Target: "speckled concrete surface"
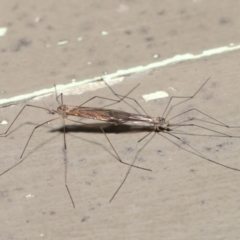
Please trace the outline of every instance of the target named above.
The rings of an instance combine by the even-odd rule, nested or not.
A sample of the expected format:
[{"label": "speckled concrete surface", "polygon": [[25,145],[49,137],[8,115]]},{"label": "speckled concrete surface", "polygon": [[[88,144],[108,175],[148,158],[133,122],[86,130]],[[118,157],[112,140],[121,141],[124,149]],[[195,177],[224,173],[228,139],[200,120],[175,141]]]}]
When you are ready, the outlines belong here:
[{"label": "speckled concrete surface", "polygon": [[[62,132],[57,130],[61,125],[61,121],[57,121],[37,130],[26,151],[23,163],[0,177],[0,239],[239,239],[240,207],[239,172],[218,166],[185,151],[159,136],[154,136],[149,142],[145,141],[141,143],[136,164],[154,170],[150,172],[136,169],[132,170],[126,182],[112,203],[108,202],[124,177],[128,168],[117,161],[104,135],[97,132],[89,132],[83,128],[75,128],[67,133],[68,184],[76,206],[74,210],[64,185],[64,168],[63,137]],[[180,1],[150,1],[146,2],[126,1],[84,2],[70,0],[41,2],[33,1],[2,1],[0,12],[0,27],[7,27],[7,35],[0,37],[1,91],[1,98],[7,98],[51,87],[55,84],[68,83],[74,79],[78,81],[123,69],[147,64],[180,54],[191,53],[196,54],[205,50],[240,42],[239,25],[239,1]],[[126,77],[123,82],[113,86],[116,92],[125,94],[140,82],[139,87],[131,94],[146,110],[150,116],[161,116],[167,103],[167,99],[145,102],[142,95],[161,90],[177,96],[192,95],[210,75],[211,79],[193,100],[175,107],[168,117],[170,118],[182,111],[195,107],[229,125],[240,125],[239,104],[240,89],[239,76],[240,51],[237,51],[171,65],[151,71]],[[20,118],[9,137],[0,139],[0,173],[17,162],[33,127],[54,117],[36,109],[28,109]],[[197,137],[189,136],[180,136],[205,156],[211,159],[235,168],[240,168],[239,155],[239,138],[223,138]],[[130,162],[135,153],[136,144],[147,132],[122,132],[117,134],[109,132],[108,136],[121,157],[125,161]],[[64,97],[64,103],[78,105],[95,95],[113,98],[112,94],[106,87],[97,91]],[[11,121],[25,103],[0,109],[0,122],[4,120]],[[58,105],[54,95],[41,99],[28,101],[28,103],[56,109]],[[226,129],[214,126],[215,130],[240,137],[240,129]],[[122,103],[111,107],[122,110],[135,111],[131,106]],[[95,100],[91,106],[101,107],[108,103],[106,100]],[[0,132],[4,131],[8,126],[0,124]],[[199,121],[196,123],[209,127],[207,122]],[[66,44],[59,46],[58,42],[68,40]],[[196,115],[196,117],[206,120],[204,116]]]}]

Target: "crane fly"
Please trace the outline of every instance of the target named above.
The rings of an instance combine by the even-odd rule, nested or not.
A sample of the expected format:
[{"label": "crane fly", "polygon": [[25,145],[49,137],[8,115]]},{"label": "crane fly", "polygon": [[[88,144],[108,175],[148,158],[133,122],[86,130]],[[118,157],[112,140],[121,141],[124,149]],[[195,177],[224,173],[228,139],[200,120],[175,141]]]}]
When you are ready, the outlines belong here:
[{"label": "crane fly", "polygon": [[[53,115],[57,114],[58,117],[49,120],[38,125],[33,129],[21,154],[20,158],[21,160],[0,174],[0,176],[11,170],[23,161],[22,157],[36,129],[48,123],[56,120],[62,118],[63,122],[64,149],[67,150],[66,137],[66,129],[65,120],[71,121],[71,122],[83,125],[90,125],[81,121],[70,119],[69,116],[79,117],[101,121],[117,126],[125,124],[132,125],[142,125],[146,124],[152,126],[152,130],[137,142],[140,142],[151,134],[158,134],[179,147],[190,153],[208,161],[233,170],[240,171],[240,169],[235,168],[225,165],[206,157],[181,138],[175,135],[177,134],[194,135],[177,129],[182,127],[186,128],[191,127],[195,127],[206,130],[219,135],[197,135],[200,136],[226,137],[239,138],[238,136],[234,136],[227,134],[196,124],[189,123],[197,118],[193,118],[175,123],[169,121],[184,115],[190,112],[198,112],[212,121],[211,124],[215,124],[222,127],[229,128],[240,128],[237,126],[229,126],[195,108],[192,108],[186,111],[182,112],[167,120],[166,121],[165,114],[167,117],[173,106],[170,105],[174,98],[185,99],[180,103],[193,99],[209,80],[209,77],[196,92],[191,96],[172,96],[168,102],[162,116],[154,117],[149,116],[146,112],[135,99],[128,97],[130,94],[138,85],[125,95],[121,95],[114,92],[112,88],[104,81],[109,88],[118,99],[119,100],[99,96],[95,96],[78,106],[69,105],[63,104],[63,94],[56,95],[56,99],[60,105],[56,110],[51,110],[47,108],[39,106],[27,104],[20,111],[5,132],[0,135],[0,137],[6,137],[10,134],[9,131],[17,119],[26,107],[38,108],[39,109],[44,110]],[[114,102],[108,106],[118,103],[122,101],[131,100],[135,102],[144,112],[144,114],[132,113],[113,109],[89,107],[83,107],[84,104],[91,101],[96,98],[112,101]],[[131,164],[130,164],[122,160],[110,140],[102,127],[98,126],[97,128],[103,133],[115,154],[116,159],[121,163],[130,166],[122,182],[110,200],[110,203],[118,192],[126,180],[132,168],[136,168],[148,171],[151,171],[151,169],[140,167],[134,164],[135,160],[134,158]],[[67,163],[65,160],[65,186],[74,208],[75,208],[75,204],[67,183]],[[186,149],[163,135],[160,133],[165,133],[184,144],[188,146],[191,150]],[[61,103],[58,99],[61,98]]]}]

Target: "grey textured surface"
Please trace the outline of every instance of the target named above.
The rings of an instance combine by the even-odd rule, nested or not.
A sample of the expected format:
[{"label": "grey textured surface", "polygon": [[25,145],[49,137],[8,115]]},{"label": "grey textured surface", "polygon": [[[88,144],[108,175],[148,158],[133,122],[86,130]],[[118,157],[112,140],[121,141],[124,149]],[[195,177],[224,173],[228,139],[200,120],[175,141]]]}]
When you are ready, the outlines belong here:
[{"label": "grey textured surface", "polygon": [[[52,131],[62,125],[60,121],[38,129],[27,150],[22,164],[0,177],[0,239],[239,239],[240,207],[239,189],[240,173],[210,163],[183,150],[157,135],[139,152],[137,164],[152,169],[152,172],[133,169],[122,189],[110,205],[108,202],[126,174],[127,167],[117,162],[103,134],[82,132],[81,128],[67,134],[68,184],[76,205],[74,210],[64,186],[63,137],[61,131]],[[143,65],[179,54],[189,53],[198,53],[204,50],[239,42],[239,1],[180,1],[150,1],[146,2],[126,1],[70,1],[30,1],[2,1],[0,12],[0,25],[9,27],[8,34],[0,39],[1,47],[1,78],[0,89],[6,92],[0,96],[6,98],[50,87],[55,83],[68,83],[74,78],[81,80],[121,69]],[[142,95],[162,89],[172,95],[192,95],[210,75],[211,79],[194,100],[176,107],[169,117],[194,106],[229,125],[240,125],[239,104],[239,65],[240,53],[237,51],[202,59],[168,66],[157,70],[128,77],[121,83],[114,86],[115,91],[124,94],[139,83],[142,83],[132,94],[152,117],[162,115],[167,99],[144,102]],[[44,112],[30,109],[25,112],[14,127],[15,131],[6,138],[0,138],[0,173],[17,162],[32,129],[35,125],[46,121],[52,117]],[[240,168],[239,158],[240,154],[239,144],[240,139],[183,136],[186,141],[207,157],[233,167]],[[134,149],[137,141],[147,133],[107,134],[123,160],[130,162],[135,153]],[[94,92],[87,92],[80,96],[65,96],[64,103],[77,105],[95,95],[113,97],[109,89],[105,88]],[[24,104],[0,109],[0,121],[4,119],[11,121]],[[56,108],[57,104],[53,95],[42,100],[33,100],[28,103]],[[240,129],[222,129],[221,131],[240,136]],[[134,111],[131,107],[121,104],[113,106],[120,110]],[[108,101],[95,100],[92,106],[104,106]],[[70,42],[66,45],[58,46],[57,42],[66,39]],[[0,125],[0,133],[6,129],[6,125]],[[107,31],[110,35],[102,36],[101,31]],[[161,58],[154,59],[153,54],[159,54]],[[200,122],[203,126],[209,126],[204,122]],[[83,41],[76,41],[81,36]]]}]

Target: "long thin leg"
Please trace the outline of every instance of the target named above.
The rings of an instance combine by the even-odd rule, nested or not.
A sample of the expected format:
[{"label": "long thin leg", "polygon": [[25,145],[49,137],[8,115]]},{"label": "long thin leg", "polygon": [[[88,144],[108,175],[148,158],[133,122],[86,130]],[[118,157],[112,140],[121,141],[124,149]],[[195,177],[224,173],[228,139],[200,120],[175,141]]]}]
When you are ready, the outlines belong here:
[{"label": "long thin leg", "polygon": [[[111,99],[113,98],[108,98],[100,96],[95,96],[91,98],[84,102],[80,105],[78,106],[80,107],[93,100],[99,98],[97,99],[102,99],[111,101],[115,102],[111,105],[116,104],[120,102],[124,99],[124,97],[122,98],[117,95],[119,94],[116,94],[113,90],[106,82],[106,81],[103,80],[105,79],[101,79],[105,84],[113,93],[116,96],[121,100]],[[135,89],[138,85],[131,90],[130,91],[126,96],[128,96],[131,92],[135,90]]]},{"label": "long thin leg", "polygon": [[[51,122],[60,118],[61,117],[57,117],[57,118],[52,119],[45,122],[37,126],[33,129],[31,134],[28,140],[20,157],[21,160],[17,163],[0,174],[0,176],[1,176],[7,172],[11,170],[21,163],[22,163],[24,159],[21,159],[30,141],[31,137],[32,137],[35,130],[41,126],[47,123]],[[71,200],[73,206],[75,209],[75,204],[70,191],[67,182],[67,161],[66,150],[66,146],[65,129],[65,123],[64,126],[64,148],[65,156],[64,160],[65,166],[65,186],[67,190],[69,196]],[[22,108],[21,112],[23,110]]]},{"label": "long thin leg", "polygon": [[0,173],[0,177],[1,176],[8,172],[24,161],[24,158],[22,159],[12,166],[4,171],[5,172]]},{"label": "long thin leg", "polygon": [[[67,150],[66,137],[66,131],[65,118],[61,118],[63,119],[63,128],[64,148],[64,174],[65,186],[68,194],[73,206],[74,209],[75,207],[75,203],[71,194],[70,190],[68,186],[67,175],[68,177],[67,173],[68,167]],[[57,102],[62,105],[63,105],[63,95],[61,92],[58,96],[57,94],[56,85],[53,86],[55,86],[56,98]],[[61,98],[61,104],[58,99],[60,96]]]},{"label": "long thin leg", "polygon": [[102,99],[112,101],[116,103],[119,103],[119,100],[108,98],[99,96],[95,96],[91,98],[84,102],[80,105],[78,106],[80,107],[91,101],[95,99]]},{"label": "long thin leg", "polygon": [[[169,114],[169,113],[172,109],[174,107],[195,97],[197,94],[209,80],[211,78],[209,77],[202,85],[195,93],[194,95],[190,96],[172,96],[168,102],[168,103],[162,115],[163,118],[165,114],[167,115]],[[170,108],[169,107],[171,102],[174,98],[187,99],[183,101],[170,107]],[[169,109],[167,114],[166,113],[168,108]]]},{"label": "long thin leg", "polygon": [[[99,128],[102,132],[106,138],[114,152],[117,159],[120,163],[131,166],[131,164],[125,162],[121,160],[121,159],[117,152],[113,146],[113,145],[105,132],[102,127],[97,127],[95,128]],[[78,124],[80,123],[84,125],[90,125],[88,124],[80,121],[76,121],[68,118],[66,119],[72,122],[78,123]],[[149,169],[141,167],[134,165],[133,166],[133,167],[148,171],[152,171],[153,170]]]},{"label": "long thin leg", "polygon": [[190,148],[194,150],[194,151],[189,150],[183,147],[171,140],[165,136],[159,133],[158,134],[172,143],[182,149],[186,151],[203,159],[207,161],[223,167],[236,171],[240,171],[240,169],[231,167],[220,163],[215,161],[211,159],[206,157],[195,149],[188,144],[180,138],[174,135],[167,132],[166,133],[168,134],[185,144],[187,144]]},{"label": "long thin leg", "polygon": [[[125,176],[121,183],[115,192],[110,200],[110,202],[113,200],[122,187],[126,180],[127,180],[128,176],[129,175],[134,163],[135,163],[137,156],[139,152],[138,150],[137,152],[137,147],[140,141],[138,141],[135,150],[136,148],[136,153],[133,159],[131,164],[128,169],[128,171],[127,171]],[[153,137],[154,139],[155,134],[144,144],[145,145],[141,148],[142,150]]]},{"label": "long thin leg", "polygon": [[205,123],[210,124],[217,126],[221,126],[222,128],[222,126],[223,125],[219,124],[209,121],[207,121],[207,120],[194,117],[189,117],[191,118],[184,119],[184,117],[181,121],[181,119],[177,121],[173,122],[170,123],[169,126],[174,127],[172,126],[177,127],[179,125],[187,123],[193,121],[197,121]]},{"label": "long thin leg", "polygon": [[[205,113],[195,108],[192,108],[179,114],[167,120],[169,121],[186,113],[193,111],[199,112],[201,114],[211,119],[211,120],[215,121],[215,123],[213,122],[207,122],[215,125],[217,125],[228,128],[240,128],[240,126],[230,126],[220,121]],[[194,116],[193,118],[190,120],[194,120]],[[172,127],[174,125],[173,123]]]},{"label": "long thin leg", "polygon": [[[164,136],[163,137],[175,144],[177,146],[185,150],[202,158],[206,159],[206,157],[194,148],[189,144],[184,141],[180,138],[170,133],[166,132],[167,134],[171,135],[171,136],[176,138],[185,144],[191,149],[194,151],[195,152],[193,152],[182,147],[176,143],[170,140]],[[135,161],[137,152],[136,153],[133,159],[131,166],[129,166],[128,170],[123,180],[120,185],[115,192],[109,202],[111,202],[115,197],[120,190],[127,179],[128,175],[129,175],[133,165]],[[144,139],[149,135],[153,132],[151,132],[144,137],[138,141],[138,143]],[[226,166],[222,164],[220,164],[218,165],[224,166]],[[162,136],[162,134],[155,132],[156,133],[157,133]],[[157,129],[153,129],[154,132]]]},{"label": "long thin leg", "polygon": [[[195,111],[200,113],[201,114],[214,121],[214,122],[207,121],[193,117],[190,119],[176,123],[169,123],[168,127],[178,127],[176,128],[183,127],[195,127],[204,129],[209,131],[212,132],[220,134],[221,135],[201,135],[202,136],[222,137],[240,138],[240,136],[236,136],[223,133],[222,132],[213,130],[214,129],[207,128],[197,124],[189,124],[186,122],[197,120],[209,123],[210,124],[217,125],[217,126],[230,129],[231,128],[240,128],[240,126],[230,126],[224,123],[201,111],[195,108],[192,108],[177,115],[168,120],[168,121],[180,116],[188,112]],[[184,134],[186,134],[194,136],[201,136],[199,135],[201,134],[193,134],[184,132]],[[181,133],[175,133],[178,134],[183,134]]]},{"label": "long thin leg", "polygon": [[[138,103],[136,99],[128,97],[140,84],[137,85],[125,95],[121,95],[116,93],[110,86],[111,85],[107,84],[107,82],[103,80],[104,82],[112,92],[115,96],[117,96],[120,100],[117,101],[119,102],[124,101],[125,103],[129,104],[123,99],[128,99],[134,101],[141,109],[146,115],[148,115],[147,113],[142,106]],[[104,107],[112,106],[111,105],[116,104],[114,103],[112,104],[110,104]]]},{"label": "long thin leg", "polygon": [[78,106],[80,107],[91,101],[95,99],[102,99],[107,100],[115,102],[111,104],[105,106],[104,108],[121,102],[122,101],[123,101],[127,104],[130,105],[125,101],[124,100],[124,99],[128,99],[134,101],[141,109],[146,115],[148,115],[146,111],[143,108],[137,101],[136,99],[128,97],[128,95],[134,91],[139,85],[139,84],[129,91],[126,95],[122,95],[115,93],[115,91],[103,80],[104,82],[112,92],[115,96],[119,98],[119,100],[114,99],[110,98],[108,98],[100,96],[95,96],[91,98],[84,102],[80,105]]},{"label": "long thin leg", "polygon": [[67,175],[68,165],[67,152],[66,137],[66,131],[65,118],[63,118],[63,125],[64,141],[64,158],[65,174],[65,186],[67,190],[69,196],[71,200],[73,207],[74,208],[75,208],[75,204],[72,196],[68,186]]},{"label": "long thin leg", "polygon": [[28,140],[22,153],[20,158],[21,160],[15,164],[11,167],[4,171],[5,172],[0,173],[0,176],[4,175],[5,173],[11,170],[21,163],[21,161],[22,163],[24,159],[22,159],[21,159],[23,155],[24,151],[26,150],[27,144],[28,144],[30,139],[33,134],[33,133],[36,128],[41,126],[47,123],[55,120],[59,118],[60,117],[53,119],[43,123],[35,127],[32,132]]},{"label": "long thin leg", "polygon": [[64,139],[64,150],[67,150],[66,139],[66,129],[65,122],[65,118],[63,118],[63,131],[64,135],[63,133]]},{"label": "long thin leg", "polygon": [[135,154],[132,162],[128,169],[128,171],[127,171],[125,176],[121,183],[111,198],[109,202],[111,203],[112,201],[120,190],[123,185],[125,182],[128,176],[129,175],[132,168],[132,165],[133,167],[137,156],[137,152],[136,150],[136,154]]},{"label": "long thin leg", "polygon": [[[101,99],[112,101],[114,102],[114,103],[107,105],[104,108],[121,102],[122,101],[129,105],[130,104],[123,100],[126,99],[128,99],[134,101],[142,110],[146,115],[148,115],[146,111],[143,108],[137,101],[138,100],[128,97],[140,84],[138,84],[125,95],[121,95],[116,93],[104,79],[101,80],[105,83],[105,84],[111,91],[115,96],[119,98],[119,100],[114,99],[110,98],[108,98],[100,96],[95,96],[89,99],[80,105],[78,106],[80,107],[93,100],[98,98]],[[61,92],[58,96],[57,92],[56,85],[54,85],[55,89],[56,101],[61,105],[63,105],[63,95]],[[61,97],[61,102],[59,101],[59,97]]]},{"label": "long thin leg", "polygon": [[156,132],[156,128],[152,128],[154,129],[152,131],[148,133],[143,137],[139,140],[138,139],[138,143],[142,141],[144,139],[150,135],[154,132]]},{"label": "long thin leg", "polygon": [[126,98],[129,98],[127,96],[131,94],[129,93],[131,93],[141,84],[138,84],[125,95],[123,96],[119,94],[116,93],[104,79],[103,80],[103,81],[108,88],[110,89],[113,94],[119,98],[118,102],[119,101],[120,102]]},{"label": "long thin leg", "polygon": [[[0,133],[0,137],[7,137],[9,135],[8,132],[11,128],[17,119],[25,108],[26,107],[32,107],[41,109],[45,110],[49,112],[49,109],[43,107],[27,104],[19,111],[19,112],[15,118],[7,129],[4,133]],[[1,136],[2,135],[4,136]]]},{"label": "long thin leg", "polygon": [[[224,135],[220,135],[204,134],[199,134],[191,133],[181,130],[177,129],[177,130],[173,128],[170,132],[173,134],[179,135],[194,136],[210,137],[229,138],[240,138],[240,136]],[[219,132],[219,134],[224,134],[220,132]]]},{"label": "long thin leg", "polygon": [[39,126],[34,127],[34,129],[33,129],[31,134],[30,135],[26,144],[20,157],[21,159],[29,143],[31,138],[33,135],[35,130],[41,126],[43,126],[45,124],[53,121],[59,119],[59,117],[56,118],[52,119],[47,121],[43,123],[38,125]]},{"label": "long thin leg", "polygon": [[[56,101],[60,104],[58,105],[63,105],[63,98],[62,95],[64,94],[60,93],[59,96],[57,92],[57,88],[56,84],[54,84],[55,92]],[[60,103],[59,98],[61,95],[61,101]]]},{"label": "long thin leg", "polygon": [[[102,99],[103,99],[116,102],[117,104],[119,101],[119,100],[108,98],[99,96],[95,96],[91,98],[86,101],[80,105],[78,106],[80,107],[89,102],[97,98]],[[63,93],[58,94],[60,95],[57,94],[56,85],[54,84],[55,89],[56,101],[61,105],[63,105]],[[61,102],[59,101],[59,97],[61,98]]]},{"label": "long thin leg", "polygon": [[73,206],[73,208],[75,208],[75,204],[69,188],[68,185],[67,176],[68,176],[67,172],[68,168],[68,161],[66,147],[64,150],[64,167],[65,165],[64,172],[65,176],[64,178],[65,182],[65,186],[68,194]]},{"label": "long thin leg", "polygon": [[[234,136],[227,134],[217,131],[214,130],[209,128],[204,127],[200,125],[194,124],[182,124],[178,125],[179,124],[175,125],[169,125],[171,126],[186,127],[195,127],[207,130],[211,132],[217,133],[222,135],[220,136],[223,137],[231,137],[240,138],[240,136]],[[217,136],[216,134],[215,136]]]},{"label": "long thin leg", "polygon": [[[184,150],[190,153],[206,160],[213,163],[232,170],[239,171],[240,171],[240,169],[234,168],[228,166],[217,162],[204,156],[201,152],[198,151],[189,144],[185,142],[185,141],[178,137],[173,134],[170,133],[166,131],[167,132],[163,132],[167,134],[168,134],[173,137],[180,141],[184,144],[188,146],[191,150],[189,150],[181,146],[168,138],[164,136],[158,132],[155,133],[157,133],[161,136],[163,137],[175,145]],[[131,166],[129,166],[129,168],[122,182],[116,191],[113,196],[110,200],[110,202],[112,201],[121,188],[122,186],[125,182],[131,170]],[[147,135],[138,141],[139,142],[148,136],[150,134],[147,134]],[[132,163],[133,164],[135,160],[135,158]],[[220,134],[222,134],[221,132]],[[154,130],[155,132],[155,129]],[[194,151],[191,151],[192,150]]]}]

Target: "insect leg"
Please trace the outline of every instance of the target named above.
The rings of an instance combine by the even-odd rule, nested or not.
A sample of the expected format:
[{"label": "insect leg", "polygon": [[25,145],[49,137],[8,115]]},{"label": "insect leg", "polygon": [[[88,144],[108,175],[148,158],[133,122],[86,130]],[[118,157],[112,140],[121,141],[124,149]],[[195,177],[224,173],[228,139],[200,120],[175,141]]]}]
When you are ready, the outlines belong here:
[{"label": "insect leg", "polygon": [[26,107],[32,107],[42,109],[48,111],[50,110],[48,109],[43,107],[27,104],[19,111],[19,112],[15,118],[7,129],[4,133],[0,133],[0,137],[6,137],[10,134],[8,133],[11,128],[17,119]]},{"label": "insect leg", "polygon": [[[168,102],[168,103],[162,115],[163,118],[165,114],[168,115],[171,110],[176,106],[180,104],[182,104],[182,103],[194,98],[203,87],[209,80],[211,78],[209,77],[196,92],[191,96],[172,96]],[[169,108],[171,101],[174,99],[177,99],[175,98],[186,99],[181,102],[172,106]],[[169,107],[168,113],[167,111],[167,110]]]},{"label": "insect leg", "polygon": [[165,136],[159,133],[158,134],[162,137],[166,139],[178,147],[186,151],[203,159],[207,161],[223,167],[236,171],[240,171],[240,169],[231,167],[220,163],[211,159],[206,157],[190,145],[180,138],[168,132],[165,132],[169,135],[177,139],[177,140],[182,142],[182,143],[187,145],[187,146],[193,150],[193,151],[187,149],[181,146],[172,140],[171,140]]},{"label": "insect leg", "polygon": [[[118,154],[110,140],[102,127],[95,127],[99,129],[100,129],[106,138],[109,143],[115,154],[115,156],[120,163],[131,166],[131,165],[132,164],[127,163],[123,161],[122,160]],[[80,121],[76,121],[68,118],[69,121],[77,123],[80,123],[84,125],[90,125],[88,124]],[[134,165],[132,165],[132,167],[138,168],[144,170],[148,171],[152,171],[153,170],[141,167]]]},{"label": "insect leg", "polygon": [[35,129],[49,122],[56,120],[57,118],[50,120],[39,125],[34,128],[27,142],[27,144],[26,144],[24,149],[20,157],[21,160],[9,168],[4,171],[5,172],[0,173],[0,176],[4,175],[4,174],[14,168],[18,165],[23,162],[24,159],[21,159],[23,155],[24,151],[25,151],[28,144],[32,135],[34,134],[32,133],[36,130]]}]

